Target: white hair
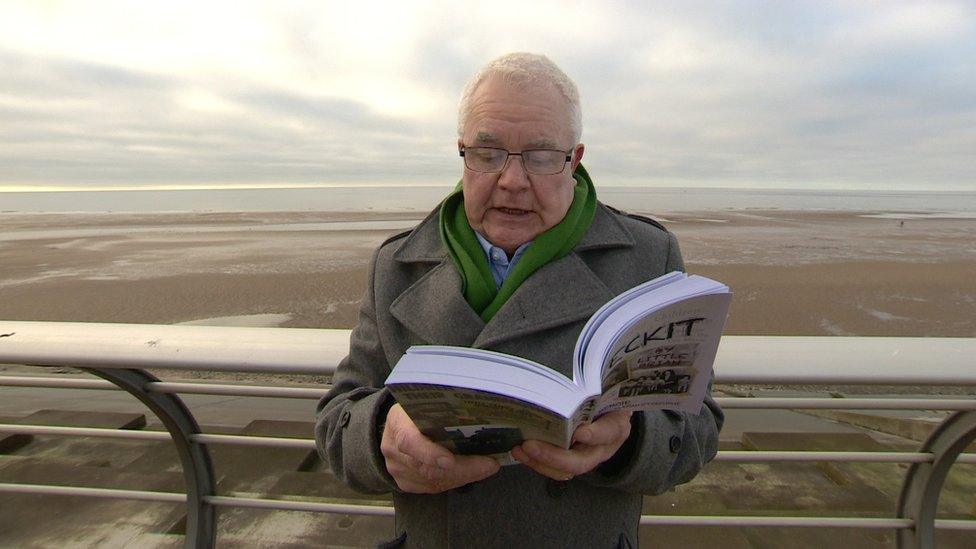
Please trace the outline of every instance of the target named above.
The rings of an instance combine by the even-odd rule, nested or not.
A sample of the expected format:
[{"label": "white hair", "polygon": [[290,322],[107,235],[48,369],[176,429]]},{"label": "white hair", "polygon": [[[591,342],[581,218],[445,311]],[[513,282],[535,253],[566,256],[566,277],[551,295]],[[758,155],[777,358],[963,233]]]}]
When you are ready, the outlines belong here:
[{"label": "white hair", "polygon": [[465,125],[470,111],[472,97],[479,86],[491,76],[499,76],[516,85],[523,85],[541,83],[549,83],[556,87],[567,102],[569,123],[574,145],[580,142],[582,131],[582,115],[579,94],[576,84],[553,62],[544,55],[521,52],[506,54],[489,62],[467,83],[460,98],[458,117],[458,136],[462,139]]}]

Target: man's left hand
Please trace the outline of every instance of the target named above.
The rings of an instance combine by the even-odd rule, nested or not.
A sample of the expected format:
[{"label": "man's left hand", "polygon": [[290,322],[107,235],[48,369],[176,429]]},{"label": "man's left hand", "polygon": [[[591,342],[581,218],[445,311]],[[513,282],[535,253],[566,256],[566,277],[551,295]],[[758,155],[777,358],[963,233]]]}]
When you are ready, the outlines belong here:
[{"label": "man's left hand", "polygon": [[615,411],[606,414],[589,424],[580,426],[573,435],[574,443],[569,450],[536,440],[529,440],[511,450],[512,456],[520,462],[543,475],[556,480],[565,481],[588,472],[613,456],[630,435],[631,429],[630,418],[633,412]]}]

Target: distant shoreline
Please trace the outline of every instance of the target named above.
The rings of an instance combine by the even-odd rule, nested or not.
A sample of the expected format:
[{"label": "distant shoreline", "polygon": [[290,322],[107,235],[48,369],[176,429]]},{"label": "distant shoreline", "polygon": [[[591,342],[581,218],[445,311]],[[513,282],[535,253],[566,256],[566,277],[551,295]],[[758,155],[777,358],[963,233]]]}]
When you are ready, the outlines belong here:
[{"label": "distant shoreline", "polygon": [[[426,213],[453,189],[451,185],[403,185],[399,186],[351,186],[137,190],[100,190],[17,192],[0,192],[0,206],[5,214],[18,212],[41,213],[188,213],[267,212]],[[674,212],[745,210],[805,210],[844,211],[867,210],[924,213],[942,212],[976,214],[976,191],[886,191],[864,190],[686,187],[597,186],[598,197],[604,202],[623,209],[663,213]]]}]

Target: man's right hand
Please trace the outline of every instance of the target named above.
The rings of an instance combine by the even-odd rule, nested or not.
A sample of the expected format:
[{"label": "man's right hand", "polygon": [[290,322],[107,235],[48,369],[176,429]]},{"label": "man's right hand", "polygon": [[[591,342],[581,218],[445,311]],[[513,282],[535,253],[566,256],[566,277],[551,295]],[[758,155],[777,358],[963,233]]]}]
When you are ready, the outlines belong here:
[{"label": "man's right hand", "polygon": [[483,456],[466,456],[454,455],[445,448],[435,443],[421,433],[415,424],[399,404],[393,404],[388,413],[382,435],[380,448],[385,460],[387,469],[402,491],[414,493],[438,493],[489,477],[498,471],[499,465],[494,459]]}]

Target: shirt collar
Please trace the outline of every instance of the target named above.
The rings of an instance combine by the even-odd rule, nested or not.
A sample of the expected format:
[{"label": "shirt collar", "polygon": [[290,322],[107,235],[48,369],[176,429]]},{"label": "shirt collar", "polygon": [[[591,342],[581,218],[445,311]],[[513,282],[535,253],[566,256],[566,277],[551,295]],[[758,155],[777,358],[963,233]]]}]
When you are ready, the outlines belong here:
[{"label": "shirt collar", "polygon": [[496,250],[503,254],[506,263],[512,262],[523,254],[525,250],[533,241],[529,241],[519,246],[515,251],[513,255],[509,258],[506,252],[500,248],[494,245],[489,241],[478,231],[474,231],[474,232],[490,263],[497,262],[494,258],[492,252]]}]

